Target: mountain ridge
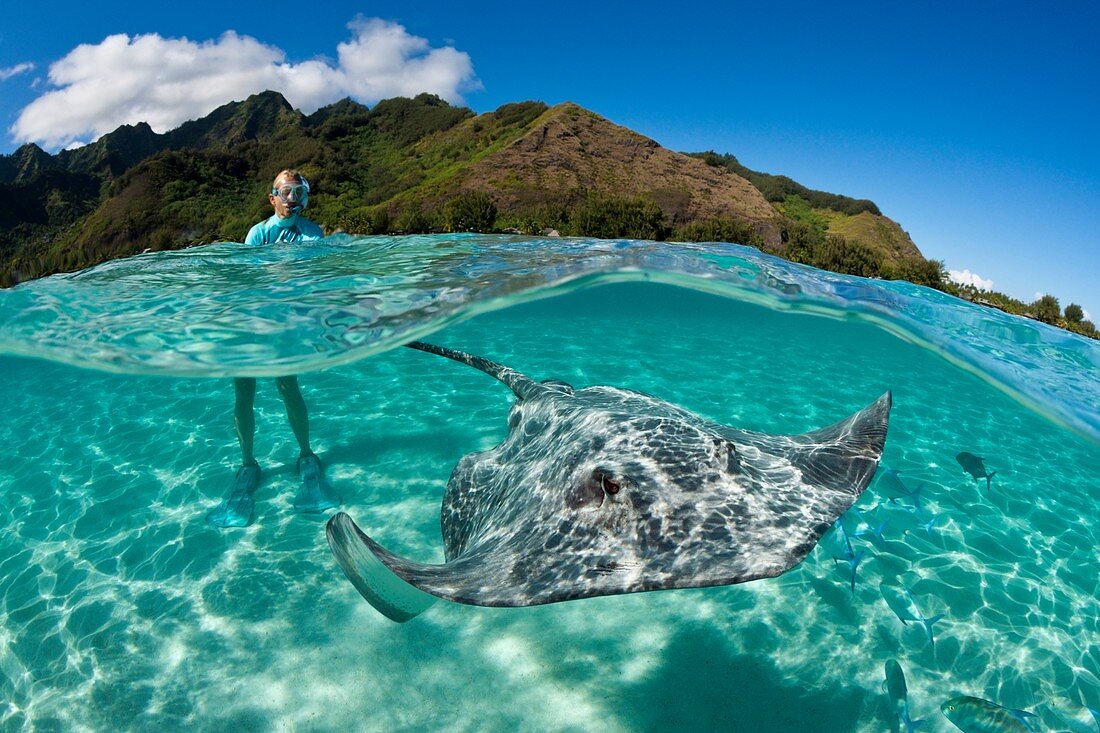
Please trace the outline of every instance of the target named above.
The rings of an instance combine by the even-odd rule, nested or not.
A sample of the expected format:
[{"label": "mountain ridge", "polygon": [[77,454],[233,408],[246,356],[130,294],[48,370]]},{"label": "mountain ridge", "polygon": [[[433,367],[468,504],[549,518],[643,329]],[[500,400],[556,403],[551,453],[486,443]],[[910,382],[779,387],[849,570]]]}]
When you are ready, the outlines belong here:
[{"label": "mountain ridge", "polygon": [[[825,242],[847,239],[879,268],[922,257],[912,240],[870,202],[857,202],[855,215],[841,210],[855,199],[811,191],[787,179],[748,171],[732,157],[679,153],[569,101],[551,107],[536,101],[510,103],[480,115],[426,94],[380,101],[372,109],[346,98],[304,116],[276,92],[269,91],[224,106],[162,134],[144,124],[124,125],[84,147],[51,155],[31,143],[0,159],[0,253],[4,285],[53,272],[75,269],[147,249],[169,249],[220,239],[241,240],[249,225],[270,214],[265,198],[268,182],[282,167],[300,167],[313,183],[310,216],[329,232],[371,233],[447,229],[454,200],[488,202],[499,227],[535,232],[552,227],[582,234],[647,238],[720,236],[776,252],[824,252]],[[874,225],[857,227],[850,220],[869,211]],[[801,206],[802,195],[838,210]],[[768,187],[772,179],[782,179],[783,202]],[[619,218],[608,224],[610,210]]]},{"label": "mountain ridge", "polygon": [[[566,102],[548,109],[528,132],[491,159],[479,161],[468,168],[463,177],[465,186],[496,192],[505,203],[519,206],[529,202],[505,185],[507,175],[527,186],[515,190],[525,192],[549,189],[566,190],[601,188],[613,189],[628,197],[651,197],[667,216],[672,226],[699,220],[736,214],[757,224],[759,233],[769,243],[778,244],[781,240],[774,210],[753,185],[740,176],[721,176],[713,168],[660,146],[656,141],[613,123],[571,102]],[[659,179],[661,186],[646,186],[645,181]]]}]

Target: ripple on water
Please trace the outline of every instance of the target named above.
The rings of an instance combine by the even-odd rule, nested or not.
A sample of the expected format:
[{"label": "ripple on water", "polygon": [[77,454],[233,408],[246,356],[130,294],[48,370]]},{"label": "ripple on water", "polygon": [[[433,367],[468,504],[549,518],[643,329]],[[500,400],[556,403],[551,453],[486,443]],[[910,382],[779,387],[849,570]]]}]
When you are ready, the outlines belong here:
[{"label": "ripple on water", "polygon": [[[937,733],[951,730],[936,708],[947,697],[966,693],[1029,709],[1062,698],[1096,706],[1100,588],[1095,568],[1100,529],[1092,520],[1100,462],[1094,445],[1026,410],[976,377],[865,322],[823,318],[654,285],[630,284],[581,291],[452,324],[431,338],[515,365],[537,377],[614,384],[660,395],[710,417],[756,430],[802,432],[843,416],[892,386],[896,403],[884,463],[923,488],[919,512],[904,500],[891,502],[874,485],[845,520],[855,548],[865,552],[853,592],[840,544],[831,532],[803,564],[781,578],[729,588],[642,594],[520,610],[478,609],[439,604],[409,625],[393,625],[373,612],[344,579],[326,550],[323,519],[292,514],[294,444],[271,380],[261,379],[257,396],[257,457],[266,469],[252,528],[221,532],[204,523],[239,461],[227,381],[94,374],[47,362],[10,362],[11,456],[0,474],[0,680],[8,706],[0,709],[0,728],[110,729],[118,719],[138,730],[423,729],[640,730],[687,722],[701,730],[786,730],[793,719],[808,730],[880,731],[888,727],[880,693],[884,660],[896,658],[904,668],[914,711]],[[491,447],[504,436],[508,394],[484,375],[404,349],[302,377],[316,446],[349,511],[386,544],[419,560],[439,561],[438,504],[450,470],[462,454]],[[924,616],[942,613],[932,645],[920,623],[903,623],[883,598],[883,589],[908,590]],[[953,457],[962,449],[977,453],[999,471],[990,489],[963,473]],[[51,390],[79,395],[62,406],[40,400]],[[855,533],[886,521],[881,539]]]}]

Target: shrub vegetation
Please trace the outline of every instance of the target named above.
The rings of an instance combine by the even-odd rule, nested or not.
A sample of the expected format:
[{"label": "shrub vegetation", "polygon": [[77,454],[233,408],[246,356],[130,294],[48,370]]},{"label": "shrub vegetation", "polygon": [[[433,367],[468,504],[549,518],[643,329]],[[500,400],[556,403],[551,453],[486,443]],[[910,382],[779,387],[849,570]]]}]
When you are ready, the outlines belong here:
[{"label": "shrub vegetation", "polygon": [[465,191],[450,199],[444,207],[443,214],[444,227],[451,232],[488,232],[492,230],[497,218],[497,208],[488,194],[481,191]]}]

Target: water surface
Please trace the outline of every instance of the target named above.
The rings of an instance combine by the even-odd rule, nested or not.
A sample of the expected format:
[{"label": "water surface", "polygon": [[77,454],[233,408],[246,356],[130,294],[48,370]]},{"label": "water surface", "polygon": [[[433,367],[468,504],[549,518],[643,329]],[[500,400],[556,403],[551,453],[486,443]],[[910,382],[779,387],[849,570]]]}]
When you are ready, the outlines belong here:
[{"label": "water surface", "polygon": [[[910,286],[820,273],[734,246],[451,237],[331,239],[310,247],[251,249],[229,244],[130,258],[72,276],[43,279],[0,294],[0,367],[9,387],[0,487],[0,727],[12,730],[596,730],[883,731],[891,728],[882,664],[893,657],[905,669],[912,711],[932,731],[956,730],[937,710],[941,701],[965,693],[1040,713],[1047,729],[1058,730],[1054,716],[1100,705],[1098,541],[1100,354],[1094,342]],[[856,549],[865,551],[853,593],[842,541],[831,531],[803,564],[780,578],[724,588],[644,593],[520,609],[485,609],[441,603],[407,625],[389,623],[362,600],[329,556],[321,518],[293,514],[295,447],[270,375],[300,371],[315,445],[351,516],[389,549],[425,561],[442,561],[438,506],[453,463],[504,438],[510,392],[476,370],[396,345],[417,337],[486,356],[538,377],[647,391],[720,422],[772,433],[802,432],[835,422],[892,388],[895,402],[883,464],[923,491],[921,512],[872,486],[843,521]],[[231,420],[233,374],[259,376],[256,454],[265,471],[253,527],[227,532],[208,527],[202,518],[226,490],[239,457]],[[885,600],[907,590],[924,616],[942,615],[931,644],[920,624],[903,624]],[[995,475],[989,488],[965,474],[953,457],[963,450],[982,456]],[[881,539],[855,533],[886,523]]]}]

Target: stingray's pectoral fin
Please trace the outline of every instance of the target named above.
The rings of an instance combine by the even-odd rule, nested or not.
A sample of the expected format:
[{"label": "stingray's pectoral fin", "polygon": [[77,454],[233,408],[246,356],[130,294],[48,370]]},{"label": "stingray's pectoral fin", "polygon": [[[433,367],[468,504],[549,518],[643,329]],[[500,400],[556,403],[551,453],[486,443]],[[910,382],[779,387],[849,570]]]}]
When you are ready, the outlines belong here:
[{"label": "stingray's pectoral fin", "polygon": [[892,399],[892,393],[888,392],[862,410],[833,425],[798,437],[806,447],[801,453],[793,456],[791,461],[798,465],[808,483],[834,491],[847,497],[837,506],[842,513],[867,488],[877,468],[884,448]]},{"label": "stingray's pectoral fin", "polygon": [[393,572],[380,560],[375,548],[382,549],[366,536],[345,512],[337,512],[327,524],[327,537],[331,550],[346,576],[365,599],[377,610],[391,620],[402,623],[414,618],[434,603],[437,598],[411,585]]}]

